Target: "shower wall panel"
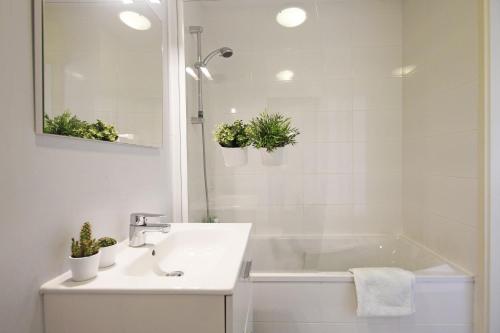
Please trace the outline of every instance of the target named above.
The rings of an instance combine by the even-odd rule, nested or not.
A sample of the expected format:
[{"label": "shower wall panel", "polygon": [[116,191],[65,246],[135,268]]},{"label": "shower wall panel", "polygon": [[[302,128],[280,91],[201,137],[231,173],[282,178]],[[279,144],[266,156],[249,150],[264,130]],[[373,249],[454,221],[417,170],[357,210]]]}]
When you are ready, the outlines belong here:
[{"label": "shower wall panel", "polygon": [[[232,1],[185,2],[185,7],[198,7],[203,28],[204,54],[223,45],[234,48],[233,58],[215,59],[208,65],[214,80],[205,82],[205,114],[208,133],[208,176],[212,210],[221,222],[253,222],[255,234],[272,234],[399,233],[402,229],[401,217],[402,173],[401,153],[402,81],[402,4],[400,0],[329,0],[305,1],[301,6],[308,12],[305,23],[295,28],[286,28],[277,23],[276,14],[288,5],[288,1]],[[264,111],[282,113],[292,118],[294,124],[301,132],[297,145],[287,148],[287,163],[277,167],[262,166],[258,150],[250,149],[248,166],[234,168],[225,168],[219,148],[210,135],[216,124],[240,119],[247,121]],[[201,176],[200,125],[190,125],[190,221],[199,221],[204,207]],[[286,70],[294,73],[290,80],[280,80],[277,74]],[[196,115],[196,108],[191,105],[189,117]],[[192,88],[187,100],[196,101]],[[194,80],[187,76],[188,84],[193,85]]]}]

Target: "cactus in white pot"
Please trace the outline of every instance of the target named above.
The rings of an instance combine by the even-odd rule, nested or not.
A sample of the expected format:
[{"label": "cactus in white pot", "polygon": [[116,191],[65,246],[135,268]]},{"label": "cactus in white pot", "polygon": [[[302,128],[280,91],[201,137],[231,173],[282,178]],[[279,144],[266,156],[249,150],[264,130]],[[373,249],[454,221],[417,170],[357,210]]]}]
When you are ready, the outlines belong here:
[{"label": "cactus in white pot", "polygon": [[274,166],[283,164],[284,160],[284,148],[288,145],[294,145],[296,142],[296,138],[300,133],[297,129],[291,126],[291,118],[288,118],[278,113],[273,114],[263,113],[252,119],[249,125],[247,133],[251,142],[254,147],[261,150],[261,157],[264,165]]},{"label": "cactus in white pot", "polygon": [[99,246],[96,240],[92,236],[92,230],[90,222],[85,222],[80,231],[80,237],[78,241],[72,238],[71,247],[71,255],[69,258],[70,266],[72,273],[72,279],[75,281],[84,281],[92,278],[96,276],[98,270],[100,258]]},{"label": "cactus in white pot", "polygon": [[99,267],[102,268],[110,266],[114,264],[115,262],[117,251],[117,241],[110,237],[103,237],[98,239],[98,244],[100,248],[100,262]]},{"label": "cactus in white pot", "polygon": [[214,133],[215,140],[219,143],[224,159],[225,166],[232,167],[242,166],[248,163],[248,155],[247,148],[250,143],[247,131],[249,127],[240,120],[237,120],[231,124],[226,123],[222,123],[218,125]]}]

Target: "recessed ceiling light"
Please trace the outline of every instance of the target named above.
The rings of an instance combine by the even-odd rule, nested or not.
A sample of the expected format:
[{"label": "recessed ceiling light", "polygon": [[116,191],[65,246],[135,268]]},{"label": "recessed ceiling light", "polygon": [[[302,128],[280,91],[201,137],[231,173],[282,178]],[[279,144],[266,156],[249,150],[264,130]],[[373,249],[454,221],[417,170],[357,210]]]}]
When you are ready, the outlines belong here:
[{"label": "recessed ceiling light", "polygon": [[150,20],[146,17],[136,12],[130,11],[124,11],[119,14],[121,21],[129,27],[136,30],[147,30],[151,28],[151,24]]},{"label": "recessed ceiling light", "polygon": [[232,114],[236,114],[237,112],[236,108],[231,108],[230,111]]},{"label": "recessed ceiling light", "polygon": [[414,73],[416,69],[416,65],[409,65],[401,67],[400,67],[393,70],[392,72],[392,76],[395,77],[407,77]]},{"label": "recessed ceiling light", "polygon": [[79,80],[83,80],[85,78],[84,75],[78,72],[69,70],[66,70],[65,72],[74,78]]},{"label": "recessed ceiling light", "polygon": [[301,8],[297,7],[290,7],[282,10],[276,15],[276,19],[279,24],[285,27],[291,28],[296,27],[304,23],[307,18],[307,14],[305,10]]},{"label": "recessed ceiling light", "polygon": [[123,4],[133,4],[133,0],[122,0]]},{"label": "recessed ceiling light", "polygon": [[294,72],[290,70],[283,70],[279,72],[276,75],[277,80],[282,81],[289,81],[293,80],[294,74]]},{"label": "recessed ceiling light", "polygon": [[149,0],[150,2],[151,3],[156,4],[160,4],[161,3],[160,0]]}]

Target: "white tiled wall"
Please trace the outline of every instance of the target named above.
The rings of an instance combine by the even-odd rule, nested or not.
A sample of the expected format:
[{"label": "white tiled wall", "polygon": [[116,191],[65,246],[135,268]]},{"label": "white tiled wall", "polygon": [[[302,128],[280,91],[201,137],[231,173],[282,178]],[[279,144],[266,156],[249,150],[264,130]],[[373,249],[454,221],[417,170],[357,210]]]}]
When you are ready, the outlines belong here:
[{"label": "white tiled wall", "polygon": [[415,67],[415,71],[403,80],[403,212],[404,232],[410,237],[426,245],[472,272],[476,272],[479,205],[479,118],[479,35],[478,4],[474,1],[437,1],[403,0],[403,65]]},{"label": "white tiled wall", "polygon": [[[303,3],[309,17],[304,25],[291,29],[280,27],[274,20],[275,13],[286,5],[285,1],[223,1],[186,2],[187,13],[198,11],[201,15],[189,14],[185,16],[186,24],[202,24],[205,29],[203,36],[204,53],[221,46],[233,47],[235,54],[229,59],[214,59],[209,66],[215,80],[205,84],[209,184],[213,210],[222,222],[253,222],[255,233],[292,234],[353,233],[404,233],[473,272],[476,268],[479,182],[478,175],[479,52],[477,8],[475,1],[365,0],[311,0]],[[248,120],[266,109],[293,117],[294,125],[300,129],[299,144],[288,149],[288,163],[280,167],[262,167],[258,152],[250,149],[248,166],[237,168],[224,168],[221,154],[211,136],[212,129],[219,122],[238,119]],[[190,124],[190,221],[200,221],[204,208],[199,128]],[[292,82],[278,82],[274,75],[282,69],[294,70],[295,76]],[[413,72],[401,79],[392,73],[403,66],[415,66]],[[188,99],[190,117],[197,111],[193,102],[193,81],[187,78],[191,94]],[[237,114],[230,114],[230,108],[236,108]],[[193,42],[188,33],[187,40]]]},{"label": "white tiled wall", "polygon": [[[401,158],[402,80],[391,73],[402,65],[402,4],[400,0],[310,0],[302,3],[309,16],[304,25],[291,29],[282,27],[275,22],[275,14],[290,3],[284,0],[260,1],[186,2],[186,26],[196,21],[195,16],[188,14],[197,10],[203,13],[197,23],[203,25],[204,54],[223,45],[234,48],[234,56],[228,59],[216,58],[208,65],[215,80],[206,84],[205,97],[207,128],[209,184],[213,210],[222,222],[254,222],[255,233],[291,234],[324,233],[397,233],[401,231],[401,207],[402,167]],[[287,164],[280,167],[263,167],[257,151],[250,150],[248,166],[233,169],[224,167],[221,154],[210,134],[217,123],[239,119],[248,120],[267,109],[271,112],[280,112],[292,117],[294,125],[300,129],[299,144],[287,150]],[[190,221],[199,220],[203,212],[203,188],[197,175],[190,189]],[[190,176],[201,172],[199,128],[194,127],[190,145]],[[278,82],[274,76],[285,68],[296,73],[292,82]],[[191,105],[188,111],[191,117],[197,113],[190,94]],[[237,114],[230,114],[230,108],[236,108]]]}]

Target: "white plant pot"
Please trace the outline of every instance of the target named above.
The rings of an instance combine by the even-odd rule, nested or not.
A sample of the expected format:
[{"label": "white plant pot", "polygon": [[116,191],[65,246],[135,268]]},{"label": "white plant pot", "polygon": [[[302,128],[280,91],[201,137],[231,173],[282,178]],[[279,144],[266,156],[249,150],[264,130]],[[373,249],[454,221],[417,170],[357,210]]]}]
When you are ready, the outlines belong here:
[{"label": "white plant pot", "polygon": [[285,158],[285,150],[284,146],[276,149],[272,152],[268,152],[266,149],[262,149],[261,152],[261,157],[263,165],[270,166],[278,166],[284,164]]},{"label": "white plant pot", "polygon": [[100,259],[99,268],[102,268],[110,266],[114,264],[115,262],[116,257],[118,248],[118,244],[116,244],[109,246],[100,248]]},{"label": "white plant pot", "polygon": [[100,260],[100,251],[96,254],[88,257],[79,258],[75,258],[69,257],[69,261],[72,274],[72,279],[75,281],[83,281],[88,280],[97,276],[98,269]]},{"label": "white plant pot", "polygon": [[248,151],[247,147],[243,148],[231,148],[221,147],[222,152],[224,159],[224,163],[226,167],[234,167],[246,165],[248,161]]}]

